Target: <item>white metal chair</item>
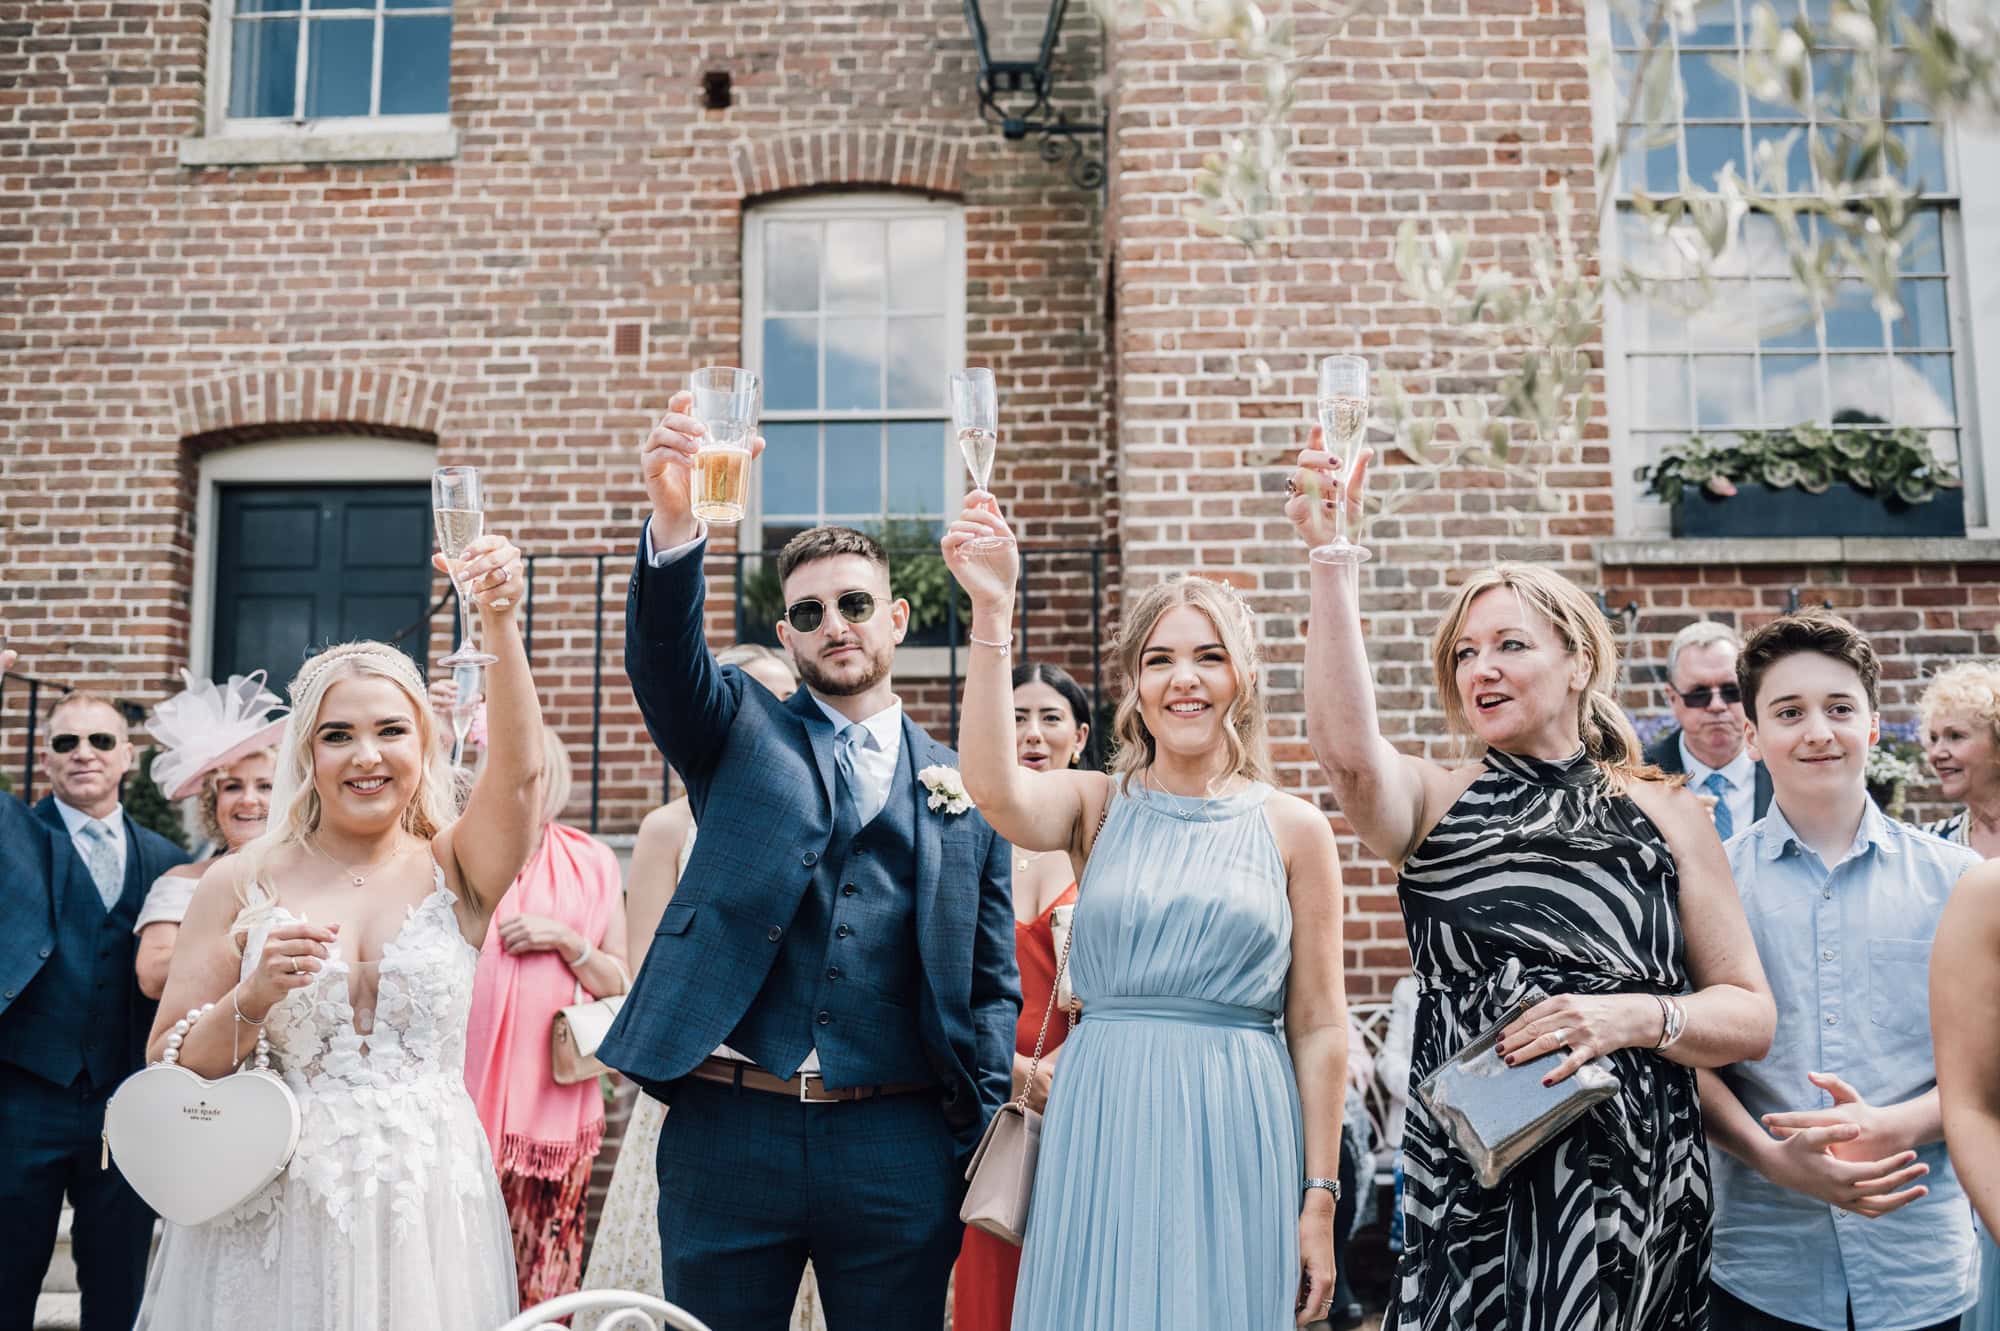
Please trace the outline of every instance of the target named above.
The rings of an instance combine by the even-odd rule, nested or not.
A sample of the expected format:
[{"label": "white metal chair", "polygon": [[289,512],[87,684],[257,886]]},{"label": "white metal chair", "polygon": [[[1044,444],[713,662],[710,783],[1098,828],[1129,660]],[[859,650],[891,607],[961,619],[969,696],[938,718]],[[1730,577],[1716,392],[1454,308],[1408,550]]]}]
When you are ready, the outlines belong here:
[{"label": "white metal chair", "polygon": [[594,1311],[604,1314],[597,1331],[712,1331],[707,1325],[686,1311],[655,1296],[625,1291],[593,1289],[562,1295],[525,1311],[497,1331],[568,1331],[555,1320],[581,1312]]},{"label": "white metal chair", "polygon": [[[1393,1182],[1393,1152],[1385,1149],[1391,1108],[1391,1097],[1379,1074],[1370,1077],[1362,1091],[1377,1148],[1376,1184],[1383,1185]],[[1349,1004],[1350,1016],[1359,1033],[1363,1047],[1372,1060],[1378,1060],[1385,1042],[1391,1017],[1392,1004],[1387,1001]]]}]

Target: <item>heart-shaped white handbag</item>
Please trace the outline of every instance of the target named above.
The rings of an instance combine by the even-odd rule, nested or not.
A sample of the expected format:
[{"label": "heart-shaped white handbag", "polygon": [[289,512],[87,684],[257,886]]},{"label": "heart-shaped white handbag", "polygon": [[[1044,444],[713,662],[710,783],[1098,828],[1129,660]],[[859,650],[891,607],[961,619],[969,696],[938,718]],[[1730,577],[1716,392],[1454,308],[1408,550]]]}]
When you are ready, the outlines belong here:
[{"label": "heart-shaped white handbag", "polygon": [[301,1129],[300,1109],[292,1092],[269,1067],[269,1043],[260,1031],[254,1066],[211,1082],[178,1065],[179,1043],[206,1007],[177,1022],[162,1061],[142,1069],[122,1082],[107,1105],[103,1130],[107,1161],[113,1156],[122,1175],[143,1201],[165,1219],[184,1226],[201,1225],[251,1198],[283,1173],[297,1147]]}]

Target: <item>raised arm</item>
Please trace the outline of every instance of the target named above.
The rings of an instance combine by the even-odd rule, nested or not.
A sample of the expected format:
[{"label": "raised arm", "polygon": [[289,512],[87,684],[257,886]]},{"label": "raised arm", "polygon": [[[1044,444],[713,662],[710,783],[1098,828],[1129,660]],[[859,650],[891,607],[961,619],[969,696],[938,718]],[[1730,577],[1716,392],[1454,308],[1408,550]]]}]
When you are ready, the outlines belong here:
[{"label": "raised arm", "polygon": [[487,752],[461,817],[435,839],[437,860],[477,902],[481,915],[490,915],[534,849],[540,833],[539,802],[543,755],[542,717],[517,620],[524,585],[519,551],[501,537],[488,535],[467,547],[460,576],[481,618],[482,641],[497,661],[486,669]]},{"label": "raised arm", "polygon": [[1930,969],[1931,1019],[1944,1131],[1954,1169],[1989,1233],[2000,1233],[2000,860],[1990,860],[1964,874],[1939,921]]},{"label": "raised arm", "polygon": [[[1349,823],[1369,850],[1398,867],[1428,828],[1425,814],[1429,785],[1447,782],[1450,774],[1421,758],[1399,753],[1381,734],[1359,606],[1358,565],[1311,562],[1305,693],[1308,740]],[[1309,449],[1300,452],[1293,480],[1298,491],[1286,503],[1286,514],[1309,547],[1326,543],[1334,536],[1332,505],[1346,501],[1351,522],[1359,520],[1370,451],[1362,450],[1345,496],[1332,455],[1319,451],[1320,435],[1316,428]]]},{"label": "raised arm", "polygon": [[[705,529],[693,513],[690,488],[691,468],[705,427],[687,413],[693,397],[684,391],[671,398],[668,412],[650,433],[639,454],[641,475],[652,508],[643,532],[627,605],[625,667],[651,736],[685,781],[698,781],[718,757],[741,700],[742,679],[733,672],[726,676],[717,666],[707,646],[703,622]],[[762,451],[764,442],[760,436],[751,441],[753,458]]]},{"label": "raised arm", "polygon": [[[975,490],[941,542],[946,563],[972,600],[971,646],[958,740],[962,778],[973,803],[1007,842],[1029,851],[1069,849],[1080,873],[1087,829],[1093,828],[1110,792],[1110,779],[1102,774],[1064,771],[1038,772],[1022,767],[1016,760],[1012,714],[1011,661],[1012,619],[1019,556],[1010,531],[990,493]],[[1006,537],[1005,546],[976,549],[970,543],[982,534]]]}]

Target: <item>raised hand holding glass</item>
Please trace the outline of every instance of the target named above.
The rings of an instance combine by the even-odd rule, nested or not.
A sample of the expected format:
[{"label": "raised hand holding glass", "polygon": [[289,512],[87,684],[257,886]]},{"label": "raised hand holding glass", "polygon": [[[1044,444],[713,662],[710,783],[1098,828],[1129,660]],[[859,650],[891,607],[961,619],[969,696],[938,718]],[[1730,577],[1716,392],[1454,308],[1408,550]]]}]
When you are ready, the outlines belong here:
[{"label": "raised hand holding glass", "polygon": [[[975,488],[990,492],[991,473],[997,449],[997,389],[991,369],[974,367],[954,372],[950,377],[950,396],[957,442]],[[972,548],[983,549],[999,547],[1010,543],[1006,538],[988,535],[975,538],[969,543]]]},{"label": "raised hand holding glass", "polygon": [[759,420],[761,384],[756,373],[733,367],[712,367],[696,371],[691,380],[692,414],[705,428],[695,458],[691,505],[694,515],[707,523],[739,524],[745,515],[751,444]]},{"label": "raised hand holding glass", "polygon": [[475,615],[459,575],[466,549],[483,531],[483,496],[479,472],[474,467],[445,467],[433,473],[433,512],[439,550],[446,559],[459,607],[460,640],[456,649],[439,663],[452,669],[461,666],[479,667],[496,663],[496,656],[477,650],[474,625]]}]

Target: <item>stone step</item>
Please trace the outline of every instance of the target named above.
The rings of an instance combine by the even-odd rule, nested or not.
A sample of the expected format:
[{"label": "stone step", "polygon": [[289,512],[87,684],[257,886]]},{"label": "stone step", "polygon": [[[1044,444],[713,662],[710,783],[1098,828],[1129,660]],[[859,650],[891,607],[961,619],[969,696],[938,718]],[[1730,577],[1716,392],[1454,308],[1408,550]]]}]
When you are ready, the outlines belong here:
[{"label": "stone step", "polygon": [[81,1331],[81,1296],[74,1292],[45,1292],[38,1297],[33,1331]]},{"label": "stone step", "polygon": [[72,1251],[71,1235],[74,1213],[66,1204],[61,1213],[56,1245],[41,1287],[44,1293],[75,1295],[78,1287]]}]

